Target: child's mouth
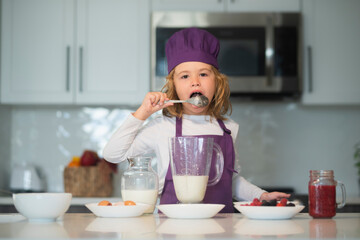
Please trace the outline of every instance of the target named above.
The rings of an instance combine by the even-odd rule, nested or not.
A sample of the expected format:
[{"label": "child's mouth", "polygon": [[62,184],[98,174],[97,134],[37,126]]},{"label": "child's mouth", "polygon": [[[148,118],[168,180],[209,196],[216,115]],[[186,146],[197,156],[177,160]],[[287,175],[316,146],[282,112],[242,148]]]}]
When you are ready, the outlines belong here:
[{"label": "child's mouth", "polygon": [[194,97],[199,95],[199,96],[204,94],[200,93],[202,92],[193,92],[190,96],[190,98]]}]

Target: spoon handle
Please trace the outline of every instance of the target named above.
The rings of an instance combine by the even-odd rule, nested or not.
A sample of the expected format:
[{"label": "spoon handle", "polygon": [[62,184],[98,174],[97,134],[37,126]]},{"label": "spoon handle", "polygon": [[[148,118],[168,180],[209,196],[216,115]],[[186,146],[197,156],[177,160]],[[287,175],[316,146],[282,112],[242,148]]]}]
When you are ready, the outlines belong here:
[{"label": "spoon handle", "polygon": [[187,101],[185,100],[170,100],[163,102],[166,103],[171,102],[174,103],[183,103]]}]

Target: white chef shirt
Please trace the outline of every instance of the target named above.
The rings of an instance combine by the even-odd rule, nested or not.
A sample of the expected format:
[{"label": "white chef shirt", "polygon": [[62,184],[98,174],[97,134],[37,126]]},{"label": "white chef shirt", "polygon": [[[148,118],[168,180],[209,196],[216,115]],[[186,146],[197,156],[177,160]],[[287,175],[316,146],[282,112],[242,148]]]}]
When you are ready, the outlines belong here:
[{"label": "white chef shirt", "polygon": [[[157,170],[159,178],[159,194],[161,194],[164,184],[170,161],[169,156],[169,148],[168,139],[175,136],[175,131],[176,121],[175,117],[170,118],[162,115],[157,116],[146,124],[142,121],[130,114],[121,126],[113,135],[105,147],[103,153],[103,157],[108,161],[114,163],[125,161],[128,157],[149,154],[155,152],[157,159]],[[207,115],[183,115],[182,124],[182,136],[203,135],[223,135],[223,131],[216,120]],[[234,172],[233,181],[233,197],[238,200],[242,200],[251,201],[255,198],[259,198],[265,191],[252,184],[238,174]],[[229,119],[223,122],[227,128],[231,131],[231,135],[235,144],[239,126],[233,120]],[[235,166],[235,170],[240,172],[240,168],[239,161],[236,153]]]}]

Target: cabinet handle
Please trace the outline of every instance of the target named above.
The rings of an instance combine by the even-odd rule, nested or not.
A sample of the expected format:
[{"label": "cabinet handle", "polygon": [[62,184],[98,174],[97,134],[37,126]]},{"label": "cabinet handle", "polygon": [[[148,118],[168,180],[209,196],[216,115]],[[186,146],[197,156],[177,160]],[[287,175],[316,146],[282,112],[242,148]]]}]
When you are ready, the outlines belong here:
[{"label": "cabinet handle", "polygon": [[66,91],[69,92],[70,90],[70,46],[67,46],[66,51]]},{"label": "cabinet handle", "polygon": [[80,47],[79,50],[79,91],[82,92],[83,90],[83,47]]},{"label": "cabinet handle", "polygon": [[308,55],[308,79],[309,77],[308,86],[308,90],[310,94],[313,90],[313,83],[312,74],[313,76],[312,71],[312,47],[310,46],[307,47]]}]

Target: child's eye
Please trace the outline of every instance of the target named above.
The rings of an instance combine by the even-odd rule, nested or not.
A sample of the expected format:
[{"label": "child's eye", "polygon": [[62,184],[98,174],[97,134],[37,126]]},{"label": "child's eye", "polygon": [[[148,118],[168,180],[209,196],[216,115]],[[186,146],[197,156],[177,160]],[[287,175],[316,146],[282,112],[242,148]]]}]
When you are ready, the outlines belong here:
[{"label": "child's eye", "polygon": [[180,77],[183,79],[186,79],[190,76],[188,75],[184,75]]},{"label": "child's eye", "polygon": [[200,76],[202,77],[206,77],[208,75],[205,73],[201,73]]}]

